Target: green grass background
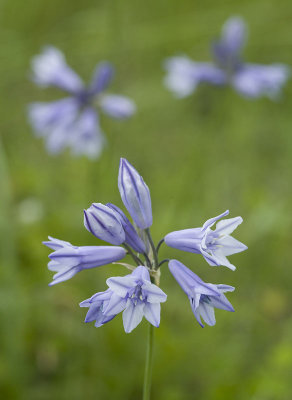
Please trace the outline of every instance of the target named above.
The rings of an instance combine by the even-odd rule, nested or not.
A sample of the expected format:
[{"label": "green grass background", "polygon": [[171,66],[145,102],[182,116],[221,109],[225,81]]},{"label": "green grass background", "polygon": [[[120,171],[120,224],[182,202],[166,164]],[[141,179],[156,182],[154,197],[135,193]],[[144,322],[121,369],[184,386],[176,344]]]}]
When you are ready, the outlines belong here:
[{"label": "green grass background", "polygon": [[[167,57],[184,52],[198,61],[210,60],[209,43],[219,32],[224,21],[231,15],[242,15],[249,24],[250,36],[245,52],[246,59],[260,63],[284,62],[292,66],[292,3],[288,0],[197,1],[155,0],[94,1],[90,0],[0,0],[0,135],[1,139],[0,178],[0,397],[4,399],[44,400],[109,399],[135,400],[141,398],[147,326],[145,321],[129,335],[124,333],[120,316],[102,328],[83,323],[85,312],[77,304],[97,291],[106,290],[105,278],[126,272],[118,266],[107,266],[81,273],[68,282],[49,288],[51,273],[46,269],[48,249],[40,244],[49,234],[77,245],[100,244],[83,226],[83,210],[93,202],[112,202],[121,206],[117,184],[119,157],[126,157],[141,172],[151,191],[154,220],[152,234],[156,241],[172,230],[199,226],[208,218],[230,209],[232,217],[241,215],[245,220],[234,236],[249,246],[248,251],[230,258],[237,268],[234,273],[225,268],[211,268],[200,256],[162,247],[160,256],[178,258],[208,282],[236,285],[236,291],[228,296],[237,311],[233,314],[217,310],[217,326],[201,329],[194,319],[187,299],[164,265],[162,269],[161,287],[168,295],[168,301],[162,307],[161,327],[155,331],[155,354],[153,374],[153,400],[288,400],[292,398],[291,375],[292,370],[291,263],[291,136],[292,80],[285,87],[282,99],[275,103],[267,99],[248,101],[231,90],[202,86],[192,97],[178,101],[162,86],[163,75],[162,62]],[[131,120],[120,122],[101,116],[101,123],[109,144],[98,162],[91,162],[84,158],[73,159],[66,153],[54,158],[48,155],[41,140],[35,138],[27,121],[26,106],[33,101],[61,98],[63,94],[56,90],[40,90],[29,79],[31,58],[46,44],[52,44],[64,51],[70,64],[85,80],[89,80],[95,64],[101,60],[110,60],[116,67],[116,76],[110,89],[135,99],[139,111]]]}]

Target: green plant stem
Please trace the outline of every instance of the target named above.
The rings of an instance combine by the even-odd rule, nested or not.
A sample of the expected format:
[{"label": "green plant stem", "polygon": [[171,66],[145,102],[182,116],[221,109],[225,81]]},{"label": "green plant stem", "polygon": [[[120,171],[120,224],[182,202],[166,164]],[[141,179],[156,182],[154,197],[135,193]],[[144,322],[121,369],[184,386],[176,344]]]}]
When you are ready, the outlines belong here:
[{"label": "green plant stem", "polygon": [[154,269],[157,269],[159,264],[158,260],[158,256],[156,250],[156,248],[154,244],[151,236],[150,229],[148,228],[145,230],[151,247],[154,259]]},{"label": "green plant stem", "polygon": [[143,400],[150,400],[151,387],[152,373],[153,350],[154,334],[154,329],[153,325],[149,323],[148,340],[146,354],[145,372],[144,377],[143,396]]},{"label": "green plant stem", "polygon": [[143,265],[143,263],[140,259],[140,258],[135,255],[135,254],[128,245],[124,243],[123,245],[128,252],[130,256],[131,255],[134,261],[136,262],[137,266],[142,265]]}]

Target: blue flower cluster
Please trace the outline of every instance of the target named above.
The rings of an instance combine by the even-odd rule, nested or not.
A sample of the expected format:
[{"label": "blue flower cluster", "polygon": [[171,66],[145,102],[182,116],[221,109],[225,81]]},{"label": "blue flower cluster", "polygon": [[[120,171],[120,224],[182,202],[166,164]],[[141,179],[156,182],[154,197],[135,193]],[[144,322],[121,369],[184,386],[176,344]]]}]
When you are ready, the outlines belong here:
[{"label": "blue flower cluster", "polygon": [[[109,278],[106,282],[109,289],[98,293],[80,303],[80,307],[89,307],[85,322],[95,322],[95,326],[99,327],[110,321],[122,311],[125,332],[131,332],[141,321],[143,316],[157,328],[160,323],[161,303],[167,301],[167,295],[159,288],[160,268],[167,261],[170,271],[189,299],[193,313],[199,324],[203,327],[202,319],[209,325],[215,325],[214,308],[235,311],[225,296],[225,292],[234,291],[233,287],[227,285],[206,283],[187,267],[177,260],[163,260],[159,262],[158,254],[160,246],[163,242],[170,247],[193,253],[201,254],[210,266],[225,266],[234,271],[235,267],[228,261],[227,256],[243,251],[248,248],[230,235],[242,221],[241,217],[221,220],[230,212],[227,211],[220,215],[205,222],[202,227],[170,232],[155,247],[150,232],[152,221],[152,208],[149,188],[134,167],[125,159],[120,159],[118,186],[123,203],[133,220],[132,224],[122,210],[112,204],[93,203],[84,213],[84,224],[86,229],[96,237],[114,246],[87,246],[77,247],[68,242],[52,238],[43,243],[54,251],[50,255],[49,269],[56,272],[50,285],[56,284],[71,278],[80,271],[119,261],[129,255],[135,264],[120,263],[133,272],[125,276]],[[216,223],[215,231],[210,228]]]}]

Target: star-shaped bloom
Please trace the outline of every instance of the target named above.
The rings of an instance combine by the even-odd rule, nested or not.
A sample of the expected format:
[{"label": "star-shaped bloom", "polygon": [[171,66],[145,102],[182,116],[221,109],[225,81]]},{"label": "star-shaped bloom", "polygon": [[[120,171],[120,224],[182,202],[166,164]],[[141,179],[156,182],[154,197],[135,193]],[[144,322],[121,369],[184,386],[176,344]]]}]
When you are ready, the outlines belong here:
[{"label": "star-shaped bloom", "polygon": [[[70,97],[54,102],[42,102],[32,103],[29,107],[29,118],[37,135],[45,137],[47,149],[50,153],[57,154],[69,147],[74,156],[85,155],[90,158],[96,158],[100,155],[105,143],[105,139],[99,124],[99,110],[116,119],[124,119],[129,117],[134,113],[136,108],[134,102],[125,96],[106,94],[105,92],[113,76],[113,66],[107,62],[102,62],[97,66],[90,84],[86,87],[81,79],[67,64],[64,56],[60,50],[51,46],[45,48],[43,53],[33,58],[32,62],[33,78],[36,84],[42,87],[54,86],[68,93]],[[96,103],[98,112],[93,107]]]},{"label": "star-shaped bloom", "polygon": [[165,81],[166,86],[179,98],[185,97],[193,93],[196,88],[199,84],[204,82],[219,86],[226,85],[230,85],[239,93],[248,98],[255,98],[263,96],[267,96],[272,99],[277,98],[280,92],[282,87],[286,82],[290,74],[288,66],[282,64],[262,65],[243,62],[242,52],[246,39],[246,27],[243,19],[236,17],[232,17],[226,21],[223,27],[221,38],[212,45],[212,53],[215,63],[195,62],[186,56],[173,57],[166,60],[165,65],[167,71],[167,75]]},{"label": "star-shaped bloom", "polygon": [[51,260],[48,264],[48,269],[57,273],[53,276],[53,280],[49,285],[51,286],[69,279],[82,270],[89,269],[111,263],[120,260],[125,257],[126,253],[124,248],[116,246],[73,246],[71,243],[50,237],[49,240],[42,243],[55,251],[48,256]]},{"label": "star-shaped bloom", "polygon": [[223,213],[206,221],[202,227],[182,230],[172,232],[166,235],[164,239],[166,244],[171,247],[181,250],[189,252],[202,254],[210,266],[225,266],[235,271],[236,267],[228,261],[227,256],[247,250],[247,246],[235,239],[230,235],[242,221],[242,217],[237,217],[220,221],[216,225],[215,231],[210,228],[221,218],[229,214],[228,210]]},{"label": "star-shaped bloom", "polygon": [[153,326],[158,327],[160,323],[160,303],[166,301],[167,295],[157,286],[151,283],[149,273],[145,266],[138,266],[132,273],[126,276],[109,278],[106,282],[109,287],[107,291],[96,294],[90,298],[80,303],[80,307],[90,307],[84,322],[89,322],[96,321],[95,326],[100,326],[112,319],[119,313],[123,311],[123,321],[125,332],[130,333],[142,321],[143,315]]},{"label": "star-shaped bloom", "polygon": [[215,325],[216,322],[215,317],[214,308],[222,309],[228,311],[234,311],[233,307],[224,294],[226,292],[234,291],[234,287],[221,284],[217,285],[203,282],[199,277],[183,264],[176,260],[170,260],[169,265],[169,269],[172,274],[183,290],[189,299],[192,310],[199,324],[204,327],[203,323],[201,321],[201,317],[205,322],[205,323],[211,326]]}]

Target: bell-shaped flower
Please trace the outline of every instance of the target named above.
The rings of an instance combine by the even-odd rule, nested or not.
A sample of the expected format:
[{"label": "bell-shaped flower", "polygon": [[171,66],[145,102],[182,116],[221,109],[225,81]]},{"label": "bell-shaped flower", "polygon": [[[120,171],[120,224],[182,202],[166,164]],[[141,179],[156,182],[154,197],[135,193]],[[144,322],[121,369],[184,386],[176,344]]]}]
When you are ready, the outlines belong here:
[{"label": "bell-shaped flower", "polygon": [[149,189],[145,183],[143,179],[132,165],[125,159],[121,157],[119,170],[118,185],[122,200],[126,208],[130,214],[136,224],[139,228],[144,229],[149,228],[152,224],[152,216],[151,199]]},{"label": "bell-shaped flower", "polygon": [[[43,53],[33,58],[32,62],[33,80],[42,87],[51,86],[58,87],[70,94],[71,97],[56,102],[46,103],[34,103],[29,106],[28,112],[30,122],[38,136],[45,136],[47,151],[52,154],[57,154],[69,147],[73,156],[85,155],[91,159],[99,157],[104,146],[105,140],[99,122],[99,110],[116,119],[124,119],[133,115],[136,109],[134,102],[128,98],[123,96],[104,93],[107,89],[113,77],[113,66],[107,62],[100,63],[95,70],[91,81],[87,87],[75,72],[67,65],[64,55],[57,49],[51,46],[44,49]],[[97,111],[92,107],[97,106]]]},{"label": "bell-shaped flower", "polygon": [[89,269],[111,263],[120,260],[125,257],[126,253],[125,249],[121,247],[111,246],[80,246],[82,247],[74,246],[68,242],[49,237],[50,240],[42,243],[55,251],[48,256],[51,260],[48,264],[48,269],[57,273],[53,276],[53,280],[49,285],[51,286],[69,279],[82,270]]},{"label": "bell-shaped flower", "polygon": [[166,301],[167,295],[157,286],[151,283],[149,273],[146,267],[142,266],[138,266],[132,273],[123,277],[115,277],[107,279],[107,284],[110,289],[105,292],[98,293],[89,299],[79,305],[89,307],[88,313],[86,317],[86,321],[91,321],[96,320],[96,325],[99,326],[106,322],[112,317],[123,311],[123,321],[125,332],[129,334],[141,321],[144,316],[153,326],[158,327],[160,323],[160,303]]},{"label": "bell-shaped flower", "polygon": [[140,253],[144,253],[146,252],[146,248],[145,244],[138,234],[134,227],[126,216],[120,208],[111,203],[107,203],[106,205],[114,211],[119,219],[124,229],[125,235],[125,243],[132,247],[136,252]]},{"label": "bell-shaped flower", "polygon": [[290,75],[290,68],[282,64],[273,64],[269,65],[253,64],[247,63],[243,61],[242,53],[243,47],[246,41],[246,26],[244,20],[239,17],[232,17],[226,21],[222,29],[222,34],[219,40],[215,41],[212,46],[212,55],[215,62],[195,62],[186,56],[178,56],[167,59],[165,63],[165,68],[167,71],[167,75],[165,79],[165,85],[178,97],[184,97],[188,96],[194,92],[200,83],[209,83],[213,85],[229,85],[242,95],[248,98],[257,98],[262,96],[266,96],[272,99],[277,98],[283,86],[286,82]]},{"label": "bell-shaped flower", "polygon": [[210,228],[221,218],[229,214],[228,210],[218,216],[210,219],[202,226],[203,227],[176,231],[172,232],[166,235],[164,239],[166,244],[170,247],[189,252],[202,254],[210,266],[225,266],[233,270],[237,268],[228,261],[227,256],[247,250],[247,246],[235,239],[230,235],[242,221],[242,217],[237,217],[223,220],[218,222],[214,231]]},{"label": "bell-shaped flower", "polygon": [[199,277],[183,264],[176,260],[170,260],[169,265],[169,269],[170,271],[189,299],[192,310],[199,324],[204,327],[201,318],[209,325],[212,326],[216,324],[214,308],[235,312],[233,307],[224,294],[225,292],[234,291],[234,287],[221,284],[217,285],[203,282]]},{"label": "bell-shaped flower", "polygon": [[94,203],[86,210],[84,210],[84,224],[87,230],[95,236],[100,239],[112,244],[117,245],[122,244],[125,240],[125,234],[124,229],[120,221],[115,212],[109,207],[100,203]]},{"label": "bell-shaped flower", "polygon": [[105,290],[107,291],[97,293],[90,298],[80,303],[80,307],[88,307],[89,309],[86,316],[85,321],[87,323],[95,321],[95,327],[99,327],[112,320],[117,314],[109,315],[104,314],[104,311],[112,297],[114,293],[109,289]]}]

